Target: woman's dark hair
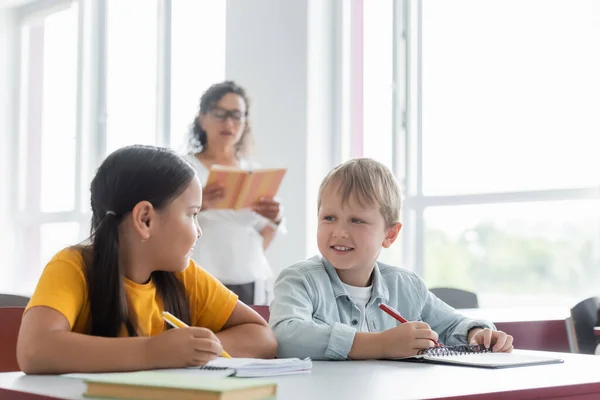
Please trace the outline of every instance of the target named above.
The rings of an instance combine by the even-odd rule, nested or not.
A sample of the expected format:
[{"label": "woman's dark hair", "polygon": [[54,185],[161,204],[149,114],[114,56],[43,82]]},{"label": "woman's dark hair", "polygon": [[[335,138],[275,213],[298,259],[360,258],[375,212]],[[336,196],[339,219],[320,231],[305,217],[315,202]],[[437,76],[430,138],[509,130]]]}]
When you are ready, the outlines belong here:
[{"label": "woman's dark hair", "polygon": [[246,105],[245,120],[244,130],[240,139],[236,145],[237,153],[241,155],[248,155],[252,143],[251,132],[251,128],[249,118],[249,111],[250,105],[248,97],[244,89],[233,81],[226,81],[211,85],[203,94],[200,100],[199,111],[192,124],[189,136],[189,150],[191,154],[207,148],[207,134],[202,128],[199,121],[199,117],[208,113],[214,109],[222,98],[227,94],[232,93],[241,97],[244,101]]},{"label": "woman's dark hair", "polygon": [[[123,218],[141,201],[148,201],[157,209],[162,209],[183,192],[192,180],[195,174],[193,168],[183,159],[169,149],[137,145],[122,148],[109,155],[100,166],[91,184],[91,206],[92,210],[91,233],[91,244],[83,254],[86,261],[86,277],[89,296],[91,321],[91,335],[117,338],[125,325],[129,336],[137,336],[138,332],[137,319],[129,306],[123,282],[124,272],[119,260],[119,242],[118,227]],[[165,310],[170,312],[186,323],[190,323],[189,303],[182,283],[172,272],[156,271],[151,274],[158,294],[162,299]]]}]

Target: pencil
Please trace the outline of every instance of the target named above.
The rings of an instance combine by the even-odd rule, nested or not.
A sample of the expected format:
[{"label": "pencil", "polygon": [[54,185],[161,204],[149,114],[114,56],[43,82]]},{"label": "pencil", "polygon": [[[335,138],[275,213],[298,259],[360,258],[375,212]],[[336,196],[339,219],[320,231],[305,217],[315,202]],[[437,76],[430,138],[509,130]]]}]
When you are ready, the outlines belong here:
[{"label": "pencil", "polygon": [[[162,316],[163,314],[163,319],[170,325],[175,328],[186,328],[189,326],[170,313],[166,311],[163,311]],[[223,349],[221,356],[222,356],[226,358],[233,358],[224,350]]]}]

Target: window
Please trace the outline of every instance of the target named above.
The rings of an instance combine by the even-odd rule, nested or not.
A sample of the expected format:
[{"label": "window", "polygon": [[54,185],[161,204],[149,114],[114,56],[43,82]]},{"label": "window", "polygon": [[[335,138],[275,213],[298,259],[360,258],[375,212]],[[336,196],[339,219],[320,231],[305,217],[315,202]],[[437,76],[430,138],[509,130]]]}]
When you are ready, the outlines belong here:
[{"label": "window", "polygon": [[[396,37],[401,32],[404,22],[400,20],[400,27],[396,15],[401,12],[402,2],[398,1],[362,1],[342,2],[342,9],[339,14],[337,23],[341,28],[341,58],[340,75],[342,79],[339,108],[342,121],[339,162],[355,157],[368,157],[376,159],[395,172],[396,152],[395,147],[400,130],[394,117],[401,88],[397,82],[402,72],[397,64],[400,52],[396,49],[399,43]],[[400,238],[390,248],[382,250],[380,261],[396,265],[401,265],[402,244]]]},{"label": "window", "polygon": [[593,149],[597,147],[600,124],[595,112],[600,106],[600,78],[596,72],[600,66],[600,57],[592,50],[599,45],[600,29],[596,23],[600,15],[600,5],[593,1],[579,0],[570,2],[533,0],[521,1],[423,0],[421,13],[421,78],[422,196],[417,192],[412,205],[424,209],[423,272],[430,285],[440,285],[452,280],[454,284],[476,290],[484,304],[509,305],[558,302],[566,305],[597,292],[600,242],[599,183],[600,162]]},{"label": "window", "polygon": [[489,303],[516,306],[526,303],[530,305],[564,305],[563,302],[577,303],[581,299],[597,294],[600,277],[600,242],[600,200],[568,200],[562,201],[520,202],[495,204],[429,207],[425,209],[424,277],[430,286],[451,286],[474,290],[483,295],[483,299]]},{"label": "window", "polygon": [[172,45],[171,72],[172,76],[171,91],[172,106],[171,111],[171,147],[184,152],[187,143],[187,135],[198,110],[200,97],[209,86],[225,79],[225,51],[226,47],[225,38],[226,1],[174,1],[172,11]]},{"label": "window", "polygon": [[[108,0],[107,5],[107,72],[106,76],[107,94],[106,149],[107,154],[121,147],[133,144],[157,144],[157,90],[158,12],[157,0]],[[131,20],[135,14],[135,26]]]},{"label": "window", "polygon": [[594,49],[600,44],[600,5],[593,1],[577,0],[567,3],[561,0],[528,0],[524,1],[498,0],[424,0],[422,14],[422,74],[423,192],[427,195],[452,195],[478,193],[524,191],[587,187],[600,184],[600,159],[596,155],[600,125],[596,111],[600,103],[600,57]]},{"label": "window", "polygon": [[[0,275],[8,279],[3,285],[20,293],[31,293],[44,266],[58,250],[86,239],[89,235],[90,208],[89,185],[97,167],[107,154],[125,145],[136,144],[180,145],[197,109],[200,94],[212,83],[225,78],[225,3],[160,0],[94,1],[51,0],[28,3],[14,9],[19,54],[17,66],[18,78],[18,139],[16,187],[11,191],[14,216],[16,251],[20,258],[18,268],[3,266]],[[171,128],[179,134],[170,136]]]},{"label": "window", "polygon": [[[362,96],[362,132],[349,132],[348,143],[359,139],[363,146],[349,156],[370,156],[392,167],[403,187],[405,198],[401,250],[396,245],[382,253],[381,260],[412,269],[424,277],[429,286],[454,286],[476,291],[483,306],[570,304],[596,292],[600,284],[600,161],[595,154],[600,123],[596,111],[600,106],[600,57],[595,50],[600,42],[600,3],[590,0],[403,0],[390,2],[352,2],[353,13],[362,16],[362,23],[353,25],[347,36],[352,39],[349,54],[363,54],[352,59],[350,70],[362,64],[362,79],[349,82],[352,105]],[[381,89],[389,81],[390,92]],[[391,14],[393,29],[387,28]]]},{"label": "window", "polygon": [[363,110],[362,133],[362,156],[374,158],[393,170],[393,146],[389,146],[393,141],[393,100],[394,78],[394,25],[394,1],[364,1],[363,6],[363,45],[362,70],[363,74],[362,101]]},{"label": "window", "polygon": [[41,271],[39,267],[48,261],[50,256],[45,249],[45,244],[51,241],[56,251],[76,242],[82,238],[80,210],[77,203],[79,186],[78,179],[79,156],[77,150],[79,138],[77,131],[78,61],[78,3],[74,2],[46,13],[37,13],[22,21],[20,31],[21,44],[19,150],[19,173],[17,197],[17,232],[19,251],[23,258],[21,277],[26,287],[35,283]]}]

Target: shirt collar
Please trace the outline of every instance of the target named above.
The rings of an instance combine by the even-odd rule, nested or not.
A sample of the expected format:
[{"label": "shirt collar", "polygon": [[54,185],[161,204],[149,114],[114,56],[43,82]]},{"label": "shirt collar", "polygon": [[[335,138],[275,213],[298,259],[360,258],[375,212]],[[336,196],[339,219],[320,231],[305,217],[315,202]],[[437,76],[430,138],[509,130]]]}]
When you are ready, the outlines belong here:
[{"label": "shirt collar", "polygon": [[[385,302],[389,301],[389,291],[387,287],[383,282],[378,263],[376,263],[373,269],[372,298],[378,298]],[[325,258],[321,257],[322,262],[328,275],[329,276],[335,298],[342,296],[349,296],[335,269],[329,261]]]}]

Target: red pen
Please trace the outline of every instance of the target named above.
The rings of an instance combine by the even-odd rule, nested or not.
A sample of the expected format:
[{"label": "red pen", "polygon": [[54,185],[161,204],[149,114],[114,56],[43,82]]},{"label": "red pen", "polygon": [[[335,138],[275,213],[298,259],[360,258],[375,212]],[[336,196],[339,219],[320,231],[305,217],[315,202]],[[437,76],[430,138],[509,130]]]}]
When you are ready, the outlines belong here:
[{"label": "red pen", "polygon": [[[407,323],[408,321],[404,318],[401,315],[398,311],[391,307],[385,304],[381,303],[379,306],[379,308],[398,321],[402,323]],[[429,340],[432,340],[435,345],[436,346],[440,346],[438,342],[432,339]]]}]

